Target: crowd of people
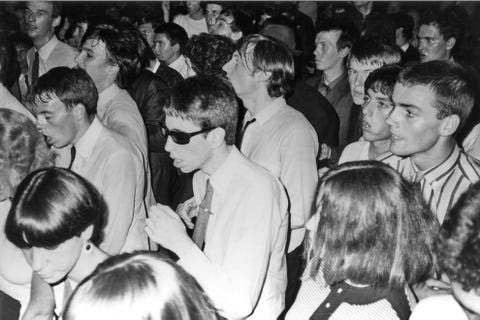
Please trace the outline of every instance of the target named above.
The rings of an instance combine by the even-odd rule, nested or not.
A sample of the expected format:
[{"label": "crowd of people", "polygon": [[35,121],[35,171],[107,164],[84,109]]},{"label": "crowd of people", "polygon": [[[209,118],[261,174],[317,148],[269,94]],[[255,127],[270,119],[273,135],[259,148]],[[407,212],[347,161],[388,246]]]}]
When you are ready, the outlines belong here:
[{"label": "crowd of people", "polygon": [[480,6],[474,3],[354,2],[204,2],[61,2],[51,1],[5,2],[0,5],[0,319],[5,320],[237,319],[286,320],[309,319],[400,319],[480,319],[480,116],[478,90],[480,35],[473,26]]}]

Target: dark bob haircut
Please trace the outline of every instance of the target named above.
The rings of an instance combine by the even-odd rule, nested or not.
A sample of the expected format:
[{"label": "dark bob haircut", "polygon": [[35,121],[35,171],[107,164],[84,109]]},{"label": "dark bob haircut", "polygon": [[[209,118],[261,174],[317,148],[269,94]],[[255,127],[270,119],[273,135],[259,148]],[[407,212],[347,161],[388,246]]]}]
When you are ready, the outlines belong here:
[{"label": "dark bob haircut", "polygon": [[435,247],[438,261],[441,270],[447,274],[451,280],[460,283],[465,291],[476,290],[480,289],[480,256],[479,252],[480,248],[480,182],[477,182],[461,195],[459,199],[452,208],[443,224]]},{"label": "dark bob haircut", "polygon": [[51,248],[59,245],[75,236],[80,236],[89,226],[93,226],[93,232],[90,240],[97,245],[101,240],[102,230],[107,212],[107,206],[101,195],[93,185],[77,174],[69,170],[61,168],[48,168],[35,171],[28,175],[19,185],[12,201],[12,205],[6,221],[5,230],[7,238],[19,248],[29,248],[34,247]]},{"label": "dark bob haircut", "polygon": [[57,67],[50,70],[39,78],[37,83],[32,92],[30,99],[34,104],[36,98],[45,103],[57,98],[69,109],[73,108],[76,104],[82,104],[91,121],[96,114],[98,98],[98,92],[94,83],[90,76],[83,69],[77,68]]},{"label": "dark bob haircut", "polygon": [[395,84],[397,80],[399,74],[403,69],[403,67],[397,64],[388,64],[390,65],[385,65],[371,72],[367,78],[365,82],[365,94],[368,89],[375,91],[373,92],[381,93],[391,98]]},{"label": "dark bob haircut", "polygon": [[432,251],[433,239],[438,227],[438,222],[425,203],[421,194],[393,168],[377,161],[355,161],[340,165],[327,172],[321,180],[317,197],[316,226],[311,242],[307,247],[308,261],[310,268],[310,276],[314,278],[322,271],[326,282],[330,285],[347,280],[380,288],[402,288],[407,284],[413,284],[426,279],[431,274],[433,267],[433,256]]}]

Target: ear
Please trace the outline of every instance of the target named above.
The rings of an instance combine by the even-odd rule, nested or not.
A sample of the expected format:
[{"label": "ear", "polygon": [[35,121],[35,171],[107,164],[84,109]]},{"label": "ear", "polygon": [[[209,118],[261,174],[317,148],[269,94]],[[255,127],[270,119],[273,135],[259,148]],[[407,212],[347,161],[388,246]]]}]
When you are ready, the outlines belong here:
[{"label": "ear", "polygon": [[397,38],[401,36],[403,32],[403,27],[400,27],[396,29],[395,33],[395,37]]},{"label": "ear", "polygon": [[53,27],[55,28],[60,25],[61,19],[62,17],[61,16],[57,16],[57,17],[53,19]]},{"label": "ear", "polygon": [[179,55],[180,53],[180,46],[178,43],[172,46],[172,48],[176,51],[174,52],[178,52]]},{"label": "ear", "polygon": [[266,82],[271,76],[271,72],[270,72],[259,71],[255,72],[253,76],[255,80],[262,82]]},{"label": "ear", "polygon": [[109,65],[107,71],[110,75],[114,75],[116,76],[118,74],[119,70],[119,66],[116,64],[112,65]]},{"label": "ear", "polygon": [[456,39],[452,37],[451,37],[447,40],[446,45],[448,46],[446,46],[448,50],[452,50],[456,43]]},{"label": "ear", "polygon": [[223,128],[217,127],[209,132],[207,136],[207,140],[212,149],[218,148],[220,146],[225,142],[225,131]]},{"label": "ear", "polygon": [[351,50],[350,47],[345,47],[339,51],[339,55],[343,58],[347,57],[349,54]]},{"label": "ear", "polygon": [[448,136],[452,136],[457,130],[460,124],[460,118],[457,114],[453,114],[449,116],[443,119],[442,118],[442,123],[440,127],[440,135],[443,136],[447,137]]},{"label": "ear", "polygon": [[85,241],[89,241],[91,239],[93,232],[94,225],[90,225],[81,233],[80,238],[84,240]]},{"label": "ear", "polygon": [[237,41],[243,37],[243,35],[242,31],[240,31],[232,33],[232,37],[231,35],[232,40]]},{"label": "ear", "polygon": [[86,109],[84,105],[80,103],[78,104],[76,104],[72,109],[74,116],[77,120],[81,120],[87,117]]}]

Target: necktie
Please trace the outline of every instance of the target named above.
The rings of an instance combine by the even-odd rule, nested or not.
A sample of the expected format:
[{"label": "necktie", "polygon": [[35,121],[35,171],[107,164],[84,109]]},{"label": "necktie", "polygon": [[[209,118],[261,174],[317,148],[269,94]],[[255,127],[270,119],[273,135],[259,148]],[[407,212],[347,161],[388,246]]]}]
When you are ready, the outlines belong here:
[{"label": "necktie", "polygon": [[72,146],[70,151],[71,153],[71,157],[70,162],[68,168],[69,169],[71,169],[76,156],[76,150],[75,146]]},{"label": "necktie", "polygon": [[203,250],[205,235],[209,217],[211,213],[210,208],[211,210],[211,204],[213,193],[213,189],[208,179],[207,182],[205,195],[198,209],[198,215],[193,234],[193,240],[196,245],[202,250]]},{"label": "necktie", "polygon": [[255,119],[257,118],[253,118],[246,122],[246,123],[244,127],[239,133],[237,136],[236,141],[236,145],[239,150],[241,149],[243,139],[245,132],[249,125],[250,125],[257,120]]},{"label": "necktie", "polygon": [[35,57],[33,63],[32,72],[31,87],[34,87],[38,79],[39,75],[39,54],[37,50],[35,53]]}]

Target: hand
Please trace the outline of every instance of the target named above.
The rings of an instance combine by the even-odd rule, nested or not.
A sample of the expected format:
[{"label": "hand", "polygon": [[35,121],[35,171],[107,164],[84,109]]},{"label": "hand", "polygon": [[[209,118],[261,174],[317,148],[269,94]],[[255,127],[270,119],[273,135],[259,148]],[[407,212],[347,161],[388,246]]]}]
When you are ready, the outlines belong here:
[{"label": "hand", "polygon": [[319,178],[322,178],[325,173],[329,171],[329,168],[327,167],[323,167],[319,169],[318,170],[318,174]]},{"label": "hand", "polygon": [[320,154],[318,160],[330,159],[332,150],[327,144],[323,143],[321,145],[321,149]]},{"label": "hand", "polygon": [[192,198],[178,205],[176,212],[178,214],[185,224],[189,229],[193,229],[194,225],[191,220],[193,217],[197,216],[198,211],[197,209],[198,207],[196,203],[194,198],[192,196]]},{"label": "hand", "polygon": [[189,249],[191,245],[194,245],[193,241],[187,235],[185,226],[179,216],[168,206],[159,204],[152,206],[149,210],[149,217],[146,221],[146,225],[145,230],[150,239],[167,249],[171,250],[180,257]]},{"label": "hand", "polygon": [[170,1],[162,1],[161,6],[163,11],[164,19],[165,22],[169,22],[170,14]]},{"label": "hand", "polygon": [[431,278],[423,283],[418,284],[413,286],[413,290],[418,299],[421,300],[430,296],[437,295],[443,295],[452,293],[451,284],[447,282]]},{"label": "hand", "polygon": [[30,300],[21,320],[51,320],[53,316],[55,304],[53,290],[50,285],[43,280],[33,271],[32,278],[30,296]]}]

